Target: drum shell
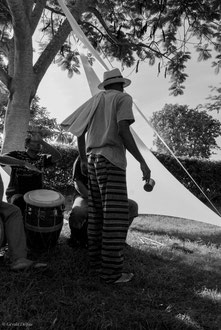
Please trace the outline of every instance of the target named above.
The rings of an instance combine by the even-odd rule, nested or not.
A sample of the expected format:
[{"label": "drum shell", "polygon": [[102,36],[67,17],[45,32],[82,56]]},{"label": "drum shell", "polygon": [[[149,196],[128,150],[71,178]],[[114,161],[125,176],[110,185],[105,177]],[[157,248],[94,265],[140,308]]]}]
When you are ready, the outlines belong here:
[{"label": "drum shell", "polygon": [[49,207],[44,207],[36,206],[26,203],[25,220],[25,227],[28,247],[35,250],[47,250],[55,246],[59,237],[63,224],[63,215],[64,205]]}]

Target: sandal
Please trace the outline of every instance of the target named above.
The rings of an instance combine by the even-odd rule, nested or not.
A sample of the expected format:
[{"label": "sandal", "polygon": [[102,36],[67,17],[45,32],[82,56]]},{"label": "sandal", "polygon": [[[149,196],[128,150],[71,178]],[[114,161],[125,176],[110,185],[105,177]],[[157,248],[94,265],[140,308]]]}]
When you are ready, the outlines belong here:
[{"label": "sandal", "polygon": [[131,280],[134,276],[134,274],[132,273],[122,273],[120,278],[117,280],[111,283],[126,283],[130,281],[131,281]]}]

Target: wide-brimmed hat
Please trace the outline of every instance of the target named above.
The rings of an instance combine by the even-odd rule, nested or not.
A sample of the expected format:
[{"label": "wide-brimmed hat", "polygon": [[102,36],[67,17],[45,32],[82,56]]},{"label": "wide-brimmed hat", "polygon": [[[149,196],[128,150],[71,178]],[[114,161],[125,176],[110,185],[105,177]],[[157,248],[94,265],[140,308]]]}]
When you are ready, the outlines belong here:
[{"label": "wide-brimmed hat", "polygon": [[130,85],[131,84],[131,80],[128,79],[123,77],[119,69],[117,68],[104,72],[103,77],[103,82],[98,85],[98,88],[102,90],[105,86],[116,83],[123,83],[123,86],[124,88]]}]

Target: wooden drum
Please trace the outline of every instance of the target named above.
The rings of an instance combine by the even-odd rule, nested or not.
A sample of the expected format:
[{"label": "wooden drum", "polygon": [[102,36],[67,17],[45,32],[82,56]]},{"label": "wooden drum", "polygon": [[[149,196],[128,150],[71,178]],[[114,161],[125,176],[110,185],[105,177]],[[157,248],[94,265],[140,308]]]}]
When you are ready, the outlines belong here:
[{"label": "wooden drum", "polygon": [[64,200],[64,196],[58,192],[44,189],[35,190],[28,192],[24,195],[24,199],[26,203],[25,218],[25,227],[27,239],[27,244],[29,248],[36,250],[47,250],[56,245],[58,239],[63,225]]}]

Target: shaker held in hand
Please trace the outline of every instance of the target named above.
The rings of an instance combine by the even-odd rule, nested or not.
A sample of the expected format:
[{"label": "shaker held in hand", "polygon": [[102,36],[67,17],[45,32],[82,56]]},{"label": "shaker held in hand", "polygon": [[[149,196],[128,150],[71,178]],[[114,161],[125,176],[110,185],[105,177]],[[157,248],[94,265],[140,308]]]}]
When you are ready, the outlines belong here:
[{"label": "shaker held in hand", "polygon": [[145,191],[150,192],[152,191],[155,184],[155,181],[151,178],[148,180],[147,180],[143,187]]}]

